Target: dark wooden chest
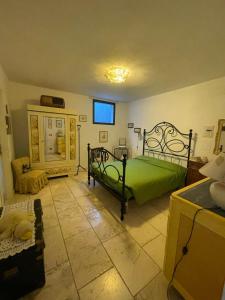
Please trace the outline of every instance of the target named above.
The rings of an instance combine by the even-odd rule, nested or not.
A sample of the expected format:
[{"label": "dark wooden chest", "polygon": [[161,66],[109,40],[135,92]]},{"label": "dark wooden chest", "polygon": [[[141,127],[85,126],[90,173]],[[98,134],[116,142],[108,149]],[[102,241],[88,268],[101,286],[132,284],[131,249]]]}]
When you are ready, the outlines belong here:
[{"label": "dark wooden chest", "polygon": [[17,299],[30,292],[38,288],[42,287],[45,283],[44,260],[44,247],[42,215],[41,201],[38,199],[34,201],[35,218],[35,245],[13,256],[0,260],[0,300],[12,300]]}]

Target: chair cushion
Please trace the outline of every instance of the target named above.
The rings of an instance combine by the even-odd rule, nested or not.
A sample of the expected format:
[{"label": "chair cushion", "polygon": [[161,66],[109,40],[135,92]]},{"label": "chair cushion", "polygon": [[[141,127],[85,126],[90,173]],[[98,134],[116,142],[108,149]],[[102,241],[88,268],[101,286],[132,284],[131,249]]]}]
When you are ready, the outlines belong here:
[{"label": "chair cushion", "polygon": [[35,179],[40,176],[46,176],[45,172],[42,170],[32,170],[28,172],[21,175],[21,178],[27,178],[25,179],[31,178]]},{"label": "chair cushion", "polygon": [[30,171],[21,175],[18,182],[17,189],[20,193],[30,193],[34,194],[39,192],[48,182],[47,176],[43,170],[34,170]]}]

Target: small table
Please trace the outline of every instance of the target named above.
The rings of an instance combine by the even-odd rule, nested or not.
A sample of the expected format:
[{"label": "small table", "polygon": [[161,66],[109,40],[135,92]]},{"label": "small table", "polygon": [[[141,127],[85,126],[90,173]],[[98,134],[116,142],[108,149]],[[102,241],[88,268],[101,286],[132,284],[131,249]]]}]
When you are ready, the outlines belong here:
[{"label": "small table", "polygon": [[170,202],[170,211],[169,215],[166,248],[164,267],[164,273],[168,280],[172,278],[173,271],[176,264],[182,255],[182,248],[186,243],[192,229],[193,218],[197,210],[201,208],[206,208],[200,211],[195,220],[195,224],[193,228],[193,232],[188,247],[188,252],[184,257],[177,268],[174,277],[173,284],[185,299],[206,299],[221,300],[225,277],[225,211],[215,206],[215,204],[209,192],[209,187],[212,181],[207,178],[200,181],[173,193]]},{"label": "small table", "polygon": [[126,158],[128,158],[128,156],[129,152],[127,147],[117,147],[115,148],[114,149],[114,156],[118,159],[122,159],[124,154],[125,156],[126,154]]},{"label": "small table", "polygon": [[187,180],[186,185],[189,185],[194,183],[202,179],[207,178],[199,172],[199,169],[205,165],[207,163],[195,161],[191,160],[189,160],[188,168],[187,173]]}]

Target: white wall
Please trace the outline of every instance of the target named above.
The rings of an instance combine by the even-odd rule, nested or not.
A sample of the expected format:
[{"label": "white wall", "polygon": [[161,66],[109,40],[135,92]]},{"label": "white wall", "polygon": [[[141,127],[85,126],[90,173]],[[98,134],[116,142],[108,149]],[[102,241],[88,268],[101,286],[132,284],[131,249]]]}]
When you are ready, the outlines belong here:
[{"label": "white wall", "polygon": [[[188,132],[189,129],[193,129],[194,133],[197,133],[197,140],[194,156],[207,156],[211,158],[213,154],[214,143],[218,119],[225,118],[225,77],[217,79],[188,87],[187,87],[144,99],[135,101],[130,103],[128,111],[128,122],[134,122],[136,127],[149,130],[157,123],[161,121],[167,121],[175,125],[183,132]],[[209,138],[203,137],[203,127],[214,125],[215,127],[213,138]],[[137,145],[137,135],[133,135],[133,129],[129,129],[129,139],[134,152]],[[142,148],[142,140],[139,143],[139,153]]]},{"label": "white wall", "polygon": [[[39,104],[40,96],[44,94],[55,96],[64,97],[67,108],[71,108],[76,110],[78,114],[88,114],[88,123],[81,123],[81,163],[86,166],[86,146],[89,141],[92,146],[99,146],[98,138],[99,130],[105,130],[109,132],[109,142],[101,145],[112,151],[113,146],[117,145],[119,137],[127,136],[127,122],[134,122],[136,127],[150,129],[157,123],[164,120],[176,125],[181,131],[186,132],[191,128],[197,135],[197,141],[194,156],[207,156],[211,159],[213,151],[218,119],[225,118],[225,77],[221,78],[151,97],[127,103],[116,102],[116,126],[104,125],[96,125],[92,124],[92,101],[87,96],[29,85],[22,84],[14,82],[9,82],[9,101],[11,109],[13,121],[14,140],[16,157],[28,155],[28,137],[26,107],[27,104]],[[214,137],[210,138],[203,137],[203,127],[212,125],[215,126]],[[132,146],[132,151],[135,152],[137,144],[137,134],[134,134],[133,129],[129,129],[129,141]],[[140,153],[142,149],[142,141],[138,142]]]},{"label": "white wall", "polygon": [[126,103],[118,102],[116,104],[116,122],[115,126],[109,125],[96,125],[92,123],[92,100],[87,96],[56,90],[13,82],[9,82],[9,100],[12,113],[15,151],[16,157],[18,157],[29,154],[28,139],[27,117],[26,108],[26,104],[34,104],[39,105],[40,101],[40,96],[43,95],[59,96],[65,99],[66,108],[76,110],[78,114],[87,115],[88,122],[81,122],[81,164],[86,166],[87,160],[87,142],[91,143],[91,146],[99,146],[99,131],[102,130],[108,131],[109,142],[101,145],[111,151],[113,146],[118,145],[119,137],[127,136],[127,112],[128,106]]},{"label": "white wall", "polygon": [[12,135],[7,135],[5,117],[6,115],[10,116],[10,111],[8,106],[8,115],[6,109],[6,105],[8,105],[8,98],[7,99],[8,93],[8,80],[0,64],[0,140],[2,151],[0,162],[0,177],[1,175],[0,182],[1,180],[0,187],[2,190],[3,197],[5,202],[10,201],[13,197],[14,193],[13,186],[13,179],[11,166],[11,162],[14,157],[14,151]]}]

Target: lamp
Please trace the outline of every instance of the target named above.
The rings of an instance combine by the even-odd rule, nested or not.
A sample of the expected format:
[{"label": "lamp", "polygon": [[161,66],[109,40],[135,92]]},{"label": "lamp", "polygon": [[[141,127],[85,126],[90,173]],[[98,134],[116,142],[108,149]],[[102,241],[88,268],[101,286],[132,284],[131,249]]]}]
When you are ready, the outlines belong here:
[{"label": "lamp", "polygon": [[80,135],[81,125],[79,124],[77,125],[78,137],[78,160],[77,171],[76,175],[78,175],[79,171],[80,168],[84,170],[85,172],[85,168],[81,165],[80,160],[80,145],[81,147],[80,142]]},{"label": "lamp", "polygon": [[225,155],[224,153],[220,153],[215,159],[205,165],[201,168],[199,170],[200,173],[217,181],[213,182],[210,186],[210,192],[213,199],[219,207],[223,208],[225,211]]},{"label": "lamp", "polygon": [[105,75],[108,80],[113,83],[120,83],[124,82],[127,78],[129,73],[128,69],[118,66],[114,66],[116,67],[110,67],[112,68],[108,69]]}]

